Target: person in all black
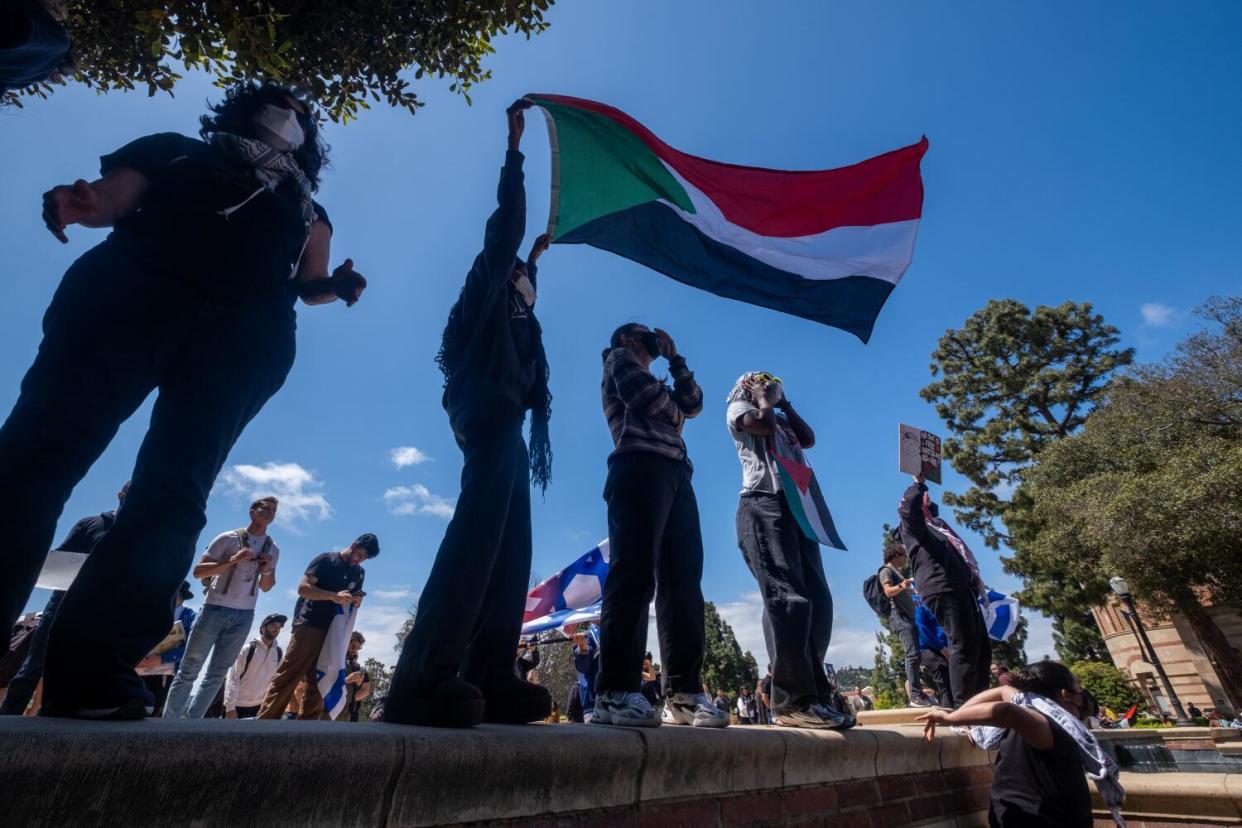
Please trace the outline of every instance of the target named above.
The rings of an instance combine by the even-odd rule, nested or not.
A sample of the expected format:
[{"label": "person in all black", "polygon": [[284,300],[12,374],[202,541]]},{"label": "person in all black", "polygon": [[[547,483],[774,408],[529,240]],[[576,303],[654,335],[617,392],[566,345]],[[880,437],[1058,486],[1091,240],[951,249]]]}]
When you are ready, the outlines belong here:
[{"label": "person in all black", "polygon": [[1058,721],[1033,707],[1011,702],[1020,693],[1031,693],[1046,697],[1080,721],[1085,718],[1087,701],[1079,680],[1064,665],[1049,660],[1031,664],[1009,685],[983,691],[954,711],[936,709],[920,715],[928,741],[933,740],[937,725],[988,726],[1008,729],[997,749],[990,796],[989,825],[998,828],[1090,828],[1093,824],[1092,805],[1079,743]]},{"label": "person in all black", "polygon": [[125,505],[63,599],[48,645],[44,714],[92,718],[141,718],[153,702],[133,668],[166,634],[174,597],[193,557],[211,487],[241,431],[284,382],[295,355],[295,299],[314,305],[341,299],[353,305],[366,285],[348,260],[328,276],[331,224],[313,197],[325,156],[314,109],[289,88],[254,82],[235,85],[202,121],[201,140],[167,132],[141,138],[102,158],[100,180],[56,187],[44,195],[43,216],[49,231],[63,243],[68,224],[115,228],[106,240],[85,253],[68,269],[43,319],[43,341],[0,436],[0,531],[7,540],[0,552],[0,624],[11,625],[35,582],[64,502],[128,417],[158,388],[150,425],[137,458]]},{"label": "person in all black", "polygon": [[892,538],[883,551],[884,565],[878,572],[882,587],[891,604],[889,619],[891,629],[898,635],[902,647],[906,672],[906,692],[910,707],[926,707],[931,705],[922,692],[920,647],[915,622],[915,604],[912,596],[913,579],[904,577],[903,571],[909,560],[905,550],[898,538]]},{"label": "person in all black", "polygon": [[976,599],[969,568],[951,544],[927,525],[926,515],[931,503],[921,474],[902,496],[899,507],[901,541],[910,557],[914,586],[943,629],[949,641],[950,684],[954,706],[960,706],[967,699],[988,687],[991,647],[983,618]]},{"label": "person in all black", "polygon": [[[609,458],[604,497],[607,503],[611,569],[603,587],[595,724],[652,727],[664,722],[696,726],[725,727],[729,719],[702,689],[702,669],[705,649],[704,604],[701,589],[703,550],[697,503],[691,481],[692,469],[681,434],[685,421],[701,413],[703,394],[669,333],[631,322],[614,331],[603,354],[602,405],[615,447]],[[654,595],[667,698],[662,715],[641,694],[641,671],[647,635],[648,610]],[[675,382],[671,388],[649,371],[657,357],[664,357]]]},{"label": "person in all black", "polygon": [[[483,250],[475,259],[459,297],[450,312],[437,360],[447,380],[442,401],[464,460],[461,494],[420,599],[417,622],[404,642],[385,706],[385,722],[470,728],[482,721],[517,724],[545,720],[552,708],[548,690],[516,676],[513,645],[519,638],[532,558],[530,483],[546,490],[550,477],[548,365],[534,308],[536,303],[536,263],[551,241],[546,234],[537,238],[525,263],[518,256],[527,223],[520,143],[528,101],[520,99],[508,108],[508,149],[498,188],[498,206],[486,224]],[[526,411],[532,411],[529,451],[522,434]]]},{"label": "person in all black", "polygon": [[[46,656],[52,627],[62,601],[66,593],[60,589],[52,592],[39,618],[38,625],[32,636],[30,646],[25,658],[8,686],[8,690],[0,707],[0,715],[22,715],[29,704],[43,675]],[[78,520],[58,547],[57,551],[81,553],[90,553],[115,522],[117,511],[113,510]],[[117,493],[118,509],[123,504],[130,484],[128,480]]]},{"label": "person in all black", "polygon": [[293,624],[288,647],[273,677],[256,719],[279,719],[284,715],[301,681],[303,694],[296,706],[297,718],[316,720],[324,717],[324,700],[318,686],[318,660],[334,618],[341,610],[351,604],[357,609],[366,594],[362,589],[365,573],[362,563],[378,556],[380,548],[375,534],[364,533],[343,551],[319,554],[310,562],[298,587],[299,598],[295,607]]}]

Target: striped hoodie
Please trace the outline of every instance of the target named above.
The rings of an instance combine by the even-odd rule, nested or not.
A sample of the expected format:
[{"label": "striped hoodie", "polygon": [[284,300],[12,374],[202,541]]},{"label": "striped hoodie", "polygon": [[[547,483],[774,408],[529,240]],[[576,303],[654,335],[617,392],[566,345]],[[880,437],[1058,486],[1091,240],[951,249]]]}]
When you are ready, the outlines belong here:
[{"label": "striped hoodie", "polygon": [[672,388],[652,375],[627,348],[612,348],[605,361],[602,385],[602,404],[615,446],[610,459],[622,453],[634,451],[647,451],[675,460],[688,460],[685,445],[681,435],[685,420],[697,416],[702,409],[702,392],[680,353],[668,363],[674,382]]}]

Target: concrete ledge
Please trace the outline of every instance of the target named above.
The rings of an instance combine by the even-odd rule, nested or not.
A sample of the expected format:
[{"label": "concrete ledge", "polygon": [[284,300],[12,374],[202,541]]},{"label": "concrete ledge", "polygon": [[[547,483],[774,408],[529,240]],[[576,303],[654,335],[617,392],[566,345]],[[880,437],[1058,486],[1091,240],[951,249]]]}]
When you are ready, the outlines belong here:
[{"label": "concrete ledge", "polygon": [[[1121,782],[1127,793],[1124,813],[1131,826],[1156,825],[1201,826],[1242,825],[1242,776],[1234,774],[1188,773],[1166,773],[1148,774],[1121,772]],[[1108,814],[1093,787],[1092,794],[1098,823]]]},{"label": "concrete ledge", "polygon": [[851,814],[868,826],[871,812],[902,817],[896,824],[975,825],[987,802],[988,756],[951,735],[928,745],[917,728],[808,731],[761,727],[733,727],[723,731],[677,727],[636,730],[580,725],[487,726],[465,731],[364,724],[234,721],[91,723],[39,718],[0,718],[0,768],[4,826],[228,826],[255,825],[438,826],[472,823],[640,824],[773,824]]}]

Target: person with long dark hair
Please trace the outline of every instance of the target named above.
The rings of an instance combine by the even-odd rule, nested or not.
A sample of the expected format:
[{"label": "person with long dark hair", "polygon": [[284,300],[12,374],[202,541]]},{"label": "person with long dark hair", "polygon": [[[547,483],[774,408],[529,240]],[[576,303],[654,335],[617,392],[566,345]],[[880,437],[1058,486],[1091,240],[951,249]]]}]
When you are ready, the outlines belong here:
[{"label": "person with long dark hair", "polygon": [[955,711],[935,709],[920,716],[928,742],[934,739],[938,725],[969,726],[970,739],[981,748],[998,751],[992,781],[989,825],[1004,828],[1088,828],[1093,824],[1091,799],[1085,778],[1090,774],[1119,825],[1124,792],[1118,782],[1117,767],[1082,720],[1088,715],[1089,701],[1077,677],[1061,663],[1047,660],[1030,664],[1007,686],[996,687],[975,695]]},{"label": "person with long dark hair", "polygon": [[[519,637],[532,557],[530,484],[546,489],[552,467],[547,425],[550,417],[549,369],[535,312],[538,260],[551,241],[546,234],[537,238],[525,262],[517,256],[527,226],[520,142],[529,101],[519,100],[508,108],[508,149],[498,188],[498,206],[486,224],[483,251],[476,257],[447,323],[437,360],[446,378],[443,403],[464,459],[461,494],[419,601],[417,622],[405,640],[385,706],[385,722],[470,728],[482,721],[519,724],[547,719],[552,701],[547,689],[516,676],[513,657]],[[527,410],[531,412],[530,449],[521,435]]]},{"label": "person with long dark hair", "polygon": [[159,391],[123,508],[68,590],[51,632],[45,675],[44,714],[88,718],[141,718],[154,702],[133,668],[166,634],[175,594],[191,563],[211,487],[239,434],[283,383],[295,357],[295,299],[314,305],[341,299],[352,306],[367,284],[348,259],[329,276],[331,223],[313,198],[326,155],[312,104],[291,88],[250,82],[234,86],[202,121],[201,140],[169,132],[142,137],[101,159],[101,179],[55,187],[43,196],[43,218],[50,232],[63,243],[67,225],[113,228],[107,239],[81,256],[66,273],[43,319],[43,341],[0,436],[0,526],[7,541],[0,552],[0,621],[7,629],[31,593],[65,501],[120,427],[154,389]]},{"label": "person with long dark hair", "polygon": [[[685,422],[702,411],[702,392],[669,333],[631,322],[615,330],[603,354],[602,405],[615,447],[609,458],[604,497],[608,505],[610,569],[603,586],[599,670],[593,724],[648,727],[662,723],[723,728],[729,722],[729,713],[718,709],[701,686],[705,646],[705,607],[701,589],[703,550],[697,503],[691,482],[692,469],[681,433]],[[654,596],[665,678],[666,704],[661,713],[640,693],[650,604]],[[652,362],[664,357],[674,380],[672,388],[649,372]]]}]

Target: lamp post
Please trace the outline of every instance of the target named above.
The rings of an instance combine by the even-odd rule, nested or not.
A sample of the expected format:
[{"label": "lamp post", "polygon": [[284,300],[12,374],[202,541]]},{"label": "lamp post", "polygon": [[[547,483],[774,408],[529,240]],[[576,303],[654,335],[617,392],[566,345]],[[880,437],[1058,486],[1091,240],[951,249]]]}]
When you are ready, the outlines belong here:
[{"label": "lamp post", "polygon": [[1127,582],[1121,576],[1115,576],[1109,579],[1110,587],[1126,606],[1125,614],[1132,624],[1140,644],[1140,649],[1155,669],[1176,716],[1175,726],[1180,727],[1194,726],[1194,722],[1186,715],[1181,702],[1173,688],[1165,670],[1149,638],[1139,615]]}]

